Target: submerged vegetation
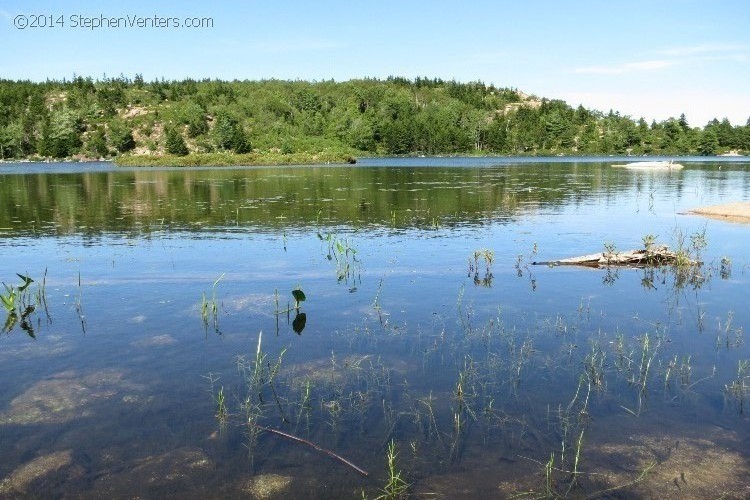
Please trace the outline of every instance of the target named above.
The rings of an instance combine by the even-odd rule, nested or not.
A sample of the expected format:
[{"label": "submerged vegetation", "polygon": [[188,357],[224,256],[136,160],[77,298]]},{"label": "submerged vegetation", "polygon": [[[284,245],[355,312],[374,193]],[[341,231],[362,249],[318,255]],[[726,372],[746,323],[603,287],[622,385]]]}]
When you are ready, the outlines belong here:
[{"label": "submerged vegetation", "polygon": [[32,338],[35,338],[35,333],[32,316],[38,307],[43,308],[49,322],[50,321],[46,295],[46,284],[47,270],[45,269],[44,276],[35,293],[28,288],[36,281],[29,276],[16,273],[21,282],[17,287],[2,282],[5,292],[0,292],[0,301],[6,313],[4,325],[2,329],[2,333],[10,333],[20,321],[20,328]]},{"label": "submerged vegetation", "polygon": [[[363,476],[370,475],[356,463],[363,459],[368,470],[374,463],[362,450],[384,450],[386,467],[374,471],[384,487],[363,486],[363,498],[395,499],[434,494],[431,471],[462,462],[473,463],[477,453],[497,453],[508,472],[497,477],[510,496],[537,498],[599,497],[618,493],[652,495],[662,491],[658,477],[669,467],[670,458],[639,449],[626,459],[644,455],[623,473],[610,474],[606,447],[628,446],[628,436],[616,433],[603,440],[601,428],[633,419],[650,424],[662,406],[689,404],[703,385],[721,393],[740,416],[746,412],[750,362],[742,359],[731,379],[722,385],[710,382],[717,377],[717,368],[699,364],[671,339],[670,326],[634,318],[625,328],[604,329],[591,311],[582,298],[576,314],[509,322],[500,310],[493,316],[462,305],[464,290],[460,291],[454,319],[442,316],[433,331],[412,330],[382,320],[389,315],[380,305],[381,279],[372,308],[375,315],[337,335],[343,345],[332,350],[329,358],[295,362],[286,360],[287,347],[275,347],[277,355],[265,351],[259,333],[254,358],[239,357],[236,363],[241,382],[230,395],[212,388],[216,378],[210,377],[216,418],[223,429],[230,420],[241,426],[252,462],[268,453],[268,443],[260,437],[267,433],[318,451]],[[652,258],[640,269],[648,291],[668,282],[676,294],[690,282],[696,292],[717,270],[701,261],[707,242],[705,229],[687,235],[678,228],[674,232],[677,259],[667,264]],[[482,247],[469,256],[469,278],[489,286],[496,262],[494,252]],[[733,312],[717,328],[717,348],[733,349],[742,343],[742,330],[732,326]],[[306,297],[298,287],[291,292],[295,302],[280,310],[276,294],[276,315],[299,310]],[[346,256],[345,239],[322,238],[330,252]],[[396,342],[404,355],[388,356],[377,354],[383,345]],[[647,254],[658,251],[657,236],[648,233],[642,239]],[[520,278],[528,271],[521,255],[514,265]],[[238,411],[231,412],[225,401],[239,401]],[[614,244],[607,243],[607,252],[618,253]],[[534,243],[529,260],[540,251]],[[358,443],[356,447],[342,445],[351,439]],[[701,332],[703,317],[695,318]],[[355,456],[343,458],[344,449]],[[432,378],[426,388],[423,378]]]},{"label": "submerged vegetation", "polygon": [[215,332],[220,334],[219,325],[219,311],[217,297],[217,287],[219,283],[224,277],[225,273],[222,273],[214,282],[212,286],[212,292],[210,300],[207,299],[205,291],[203,291],[200,309],[202,322],[204,327],[204,331],[207,333],[209,324],[209,320],[212,320],[213,328]]},{"label": "submerged vegetation", "polygon": [[132,79],[125,76],[95,80],[78,76],[70,80],[42,82],[0,80],[0,159],[41,158],[115,158],[122,165],[231,165],[352,162],[355,155],[454,154],[694,154],[711,155],[730,150],[750,152],[750,125],[732,126],[728,120],[715,119],[701,127],[690,126],[684,114],[658,123],[607,112],[572,107],[562,101],[527,95],[518,90],[475,82],[465,83],[426,78],[359,79],[344,82],[191,80],[146,82],[138,75]]}]

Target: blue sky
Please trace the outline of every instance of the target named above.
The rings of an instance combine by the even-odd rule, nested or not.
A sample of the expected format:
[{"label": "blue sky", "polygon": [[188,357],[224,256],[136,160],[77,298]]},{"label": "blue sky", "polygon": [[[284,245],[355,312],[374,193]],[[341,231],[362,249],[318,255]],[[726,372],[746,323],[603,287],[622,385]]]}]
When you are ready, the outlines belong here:
[{"label": "blue sky", "polygon": [[[744,124],[750,116],[750,0],[620,0],[432,1],[246,1],[238,2],[154,1],[105,2],[0,0],[0,78],[41,80],[61,77],[143,74],[145,78],[302,79],[311,80],[398,76],[423,76],[490,83],[606,111],[611,108],[631,117],[661,120],[684,113],[691,125],[702,126],[713,117],[727,117],[735,124]],[[72,26],[74,19],[110,17],[212,18],[213,28],[157,28],[119,27],[91,29]],[[17,29],[13,23],[21,15],[30,23],[33,16],[53,16],[56,27]]]}]

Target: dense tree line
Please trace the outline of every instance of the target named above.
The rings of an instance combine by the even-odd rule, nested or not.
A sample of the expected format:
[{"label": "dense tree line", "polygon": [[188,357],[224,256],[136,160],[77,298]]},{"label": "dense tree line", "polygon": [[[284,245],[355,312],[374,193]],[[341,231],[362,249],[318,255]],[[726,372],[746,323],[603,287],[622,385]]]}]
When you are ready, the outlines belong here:
[{"label": "dense tree line", "polygon": [[713,120],[701,128],[690,126],[684,114],[658,123],[582,108],[573,108],[562,101],[532,98],[510,88],[500,88],[479,82],[463,83],[425,78],[362,79],[343,82],[182,80],[145,82],[139,74],[132,79],[123,76],[96,80],[89,78],[40,82],[0,80],[0,158],[47,157],[109,157],[123,153],[184,155],[192,153],[271,151],[279,154],[331,150],[361,154],[702,154],[709,155],[731,150],[750,152],[750,118],[745,126],[732,126],[728,120]]}]

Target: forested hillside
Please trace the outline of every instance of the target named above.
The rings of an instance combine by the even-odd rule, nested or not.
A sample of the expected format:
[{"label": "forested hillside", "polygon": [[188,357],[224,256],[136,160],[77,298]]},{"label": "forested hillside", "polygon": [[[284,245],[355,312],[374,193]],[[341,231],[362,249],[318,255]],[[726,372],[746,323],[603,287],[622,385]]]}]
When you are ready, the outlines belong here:
[{"label": "forested hillside", "polygon": [[350,155],[455,154],[701,154],[710,155],[733,150],[750,153],[750,125],[732,126],[725,118],[694,128],[683,116],[658,123],[569,106],[563,101],[528,96],[516,90],[489,85],[421,78],[362,79],[344,82],[183,80],[146,82],[138,75],[132,79],[124,77],[96,79],[77,77],[70,81],[33,82],[0,80],[0,157],[4,159],[38,157],[65,158],[138,157],[136,163],[146,158],[179,157],[188,164],[191,157],[211,158],[219,163],[235,156],[254,160],[290,158],[294,161],[344,159]]}]

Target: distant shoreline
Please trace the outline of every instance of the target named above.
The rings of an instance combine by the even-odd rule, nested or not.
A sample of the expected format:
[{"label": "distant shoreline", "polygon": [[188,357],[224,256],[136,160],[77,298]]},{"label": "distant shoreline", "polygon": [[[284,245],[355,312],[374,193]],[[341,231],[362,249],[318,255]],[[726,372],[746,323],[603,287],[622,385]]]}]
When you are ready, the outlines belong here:
[{"label": "distant shoreline", "polygon": [[[34,157],[15,159],[0,159],[0,164],[25,163],[82,163],[109,162],[118,166],[139,167],[201,167],[259,166],[304,165],[337,164],[357,164],[357,157],[346,154],[320,152],[322,153],[292,153],[288,154],[274,153],[227,154],[221,153],[193,153],[185,156],[165,155],[123,155],[112,158],[50,158]],[[511,155],[459,153],[455,154],[427,155],[410,154],[406,155],[362,155],[361,158],[493,158],[598,158],[610,158],[614,161],[624,158],[642,159],[665,158],[699,158],[708,161],[720,161],[750,159],[750,156],[736,154],[730,155],[725,154],[708,156],[684,155],[623,155],[559,154],[553,155],[523,154]]]}]

